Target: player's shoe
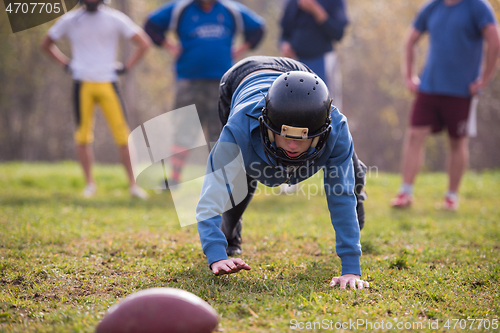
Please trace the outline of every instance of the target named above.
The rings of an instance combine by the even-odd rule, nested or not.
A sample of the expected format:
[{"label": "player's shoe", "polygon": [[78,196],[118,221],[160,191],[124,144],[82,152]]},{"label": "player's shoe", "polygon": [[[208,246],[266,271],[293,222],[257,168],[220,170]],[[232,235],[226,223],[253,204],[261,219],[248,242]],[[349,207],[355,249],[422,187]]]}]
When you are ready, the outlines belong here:
[{"label": "player's shoe", "polygon": [[446,210],[452,211],[456,211],[457,210],[459,205],[458,202],[458,198],[455,198],[450,196],[446,196],[444,200],[443,207]]},{"label": "player's shoe", "polygon": [[[229,257],[234,256],[240,255],[242,252],[241,246],[242,242],[241,232],[242,228],[242,219],[240,218],[234,229],[232,233],[232,238],[228,239],[227,238],[228,246],[226,249],[226,252]],[[221,227],[224,228],[224,226]]]},{"label": "player's shoe", "polygon": [[396,197],[391,200],[391,206],[395,208],[405,208],[411,206],[413,199],[412,195],[402,192],[401,191]]},{"label": "player's shoe", "polygon": [[83,197],[86,198],[90,198],[94,196],[97,190],[97,187],[95,183],[88,183],[85,187],[82,193]]},{"label": "player's shoe", "polygon": [[148,194],[142,189],[139,186],[135,185],[134,185],[129,188],[130,195],[133,197],[136,197],[143,200],[147,200],[148,198]]}]

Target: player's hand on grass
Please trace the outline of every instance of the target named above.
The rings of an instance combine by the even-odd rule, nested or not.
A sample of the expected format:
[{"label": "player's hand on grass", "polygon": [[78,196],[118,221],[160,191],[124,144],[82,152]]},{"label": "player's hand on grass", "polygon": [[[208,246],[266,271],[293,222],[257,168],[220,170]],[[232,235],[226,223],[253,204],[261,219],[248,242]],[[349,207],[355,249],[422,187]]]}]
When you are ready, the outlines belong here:
[{"label": "player's hand on grass", "polygon": [[341,289],[347,289],[347,286],[350,286],[351,289],[360,289],[367,288],[369,287],[369,283],[365,281],[361,280],[359,275],[350,274],[346,274],[339,277],[333,277],[332,281],[330,282],[330,286],[334,286],[339,285]]},{"label": "player's hand on grass", "polygon": [[212,272],[216,275],[230,274],[235,273],[243,269],[247,270],[251,269],[249,265],[245,263],[242,259],[238,258],[229,258],[231,259],[222,260],[215,262],[211,265]]}]

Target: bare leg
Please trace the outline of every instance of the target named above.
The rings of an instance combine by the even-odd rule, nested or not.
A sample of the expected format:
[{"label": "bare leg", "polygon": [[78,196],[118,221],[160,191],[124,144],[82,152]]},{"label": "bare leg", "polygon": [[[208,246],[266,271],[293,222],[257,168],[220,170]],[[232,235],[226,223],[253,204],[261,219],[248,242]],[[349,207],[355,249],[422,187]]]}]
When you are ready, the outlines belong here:
[{"label": "bare leg", "polygon": [[459,185],[462,177],[467,167],[469,158],[468,139],[466,136],[461,138],[450,138],[450,152],[447,169],[449,178],[449,192],[458,192]]},{"label": "bare leg", "polygon": [[92,174],[93,154],[90,145],[86,144],[78,144],[77,147],[77,155],[83,170],[86,182],[86,184],[95,184],[95,181]]},{"label": "bare leg", "polygon": [[411,127],[406,136],[403,149],[402,168],[403,182],[407,184],[414,184],[414,182],[424,158],[425,146],[425,139],[430,134],[431,128],[426,126],[427,127]]},{"label": "bare leg", "polygon": [[119,146],[119,151],[120,159],[123,165],[124,166],[128,177],[129,183],[131,187],[135,185],[135,181],[132,169],[130,155],[128,147],[128,145],[123,145],[125,146]]}]

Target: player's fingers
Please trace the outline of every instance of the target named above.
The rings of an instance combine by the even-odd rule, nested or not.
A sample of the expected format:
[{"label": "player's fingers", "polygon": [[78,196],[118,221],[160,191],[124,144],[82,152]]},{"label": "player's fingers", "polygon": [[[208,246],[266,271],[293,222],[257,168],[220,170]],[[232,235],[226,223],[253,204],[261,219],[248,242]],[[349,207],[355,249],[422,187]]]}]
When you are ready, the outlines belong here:
[{"label": "player's fingers", "polygon": [[221,264],[221,265],[216,267],[216,269],[219,271],[215,274],[218,275],[228,274],[232,271],[231,270],[227,265],[228,264]]},{"label": "player's fingers", "polygon": [[232,261],[236,264],[242,266],[247,265],[246,262],[239,258],[233,258]]},{"label": "player's fingers", "polygon": [[369,282],[365,281],[364,280],[364,284],[366,288],[369,288]]},{"label": "player's fingers", "polygon": [[244,264],[242,265],[238,265],[238,269],[240,270],[242,269],[249,270],[251,269],[249,265],[248,264]]},{"label": "player's fingers", "polygon": [[355,279],[351,279],[349,280],[350,288],[352,289],[356,289],[356,281]]},{"label": "player's fingers", "polygon": [[360,280],[355,281],[357,282],[357,288],[359,289],[363,289],[364,287],[364,281]]},{"label": "player's fingers", "polygon": [[222,270],[222,268],[218,266],[214,267],[213,270],[214,274],[218,276],[219,275],[223,274],[224,270]]},{"label": "player's fingers", "polygon": [[239,258],[236,258],[232,260],[237,264],[239,269],[241,269],[250,270],[251,268],[246,262]]},{"label": "player's fingers", "polygon": [[346,286],[348,281],[344,279],[340,279],[339,282],[340,280],[340,288],[342,289],[346,289]]},{"label": "player's fingers", "polygon": [[330,283],[330,286],[334,286],[338,284],[339,284],[339,278],[337,277],[333,277]]}]

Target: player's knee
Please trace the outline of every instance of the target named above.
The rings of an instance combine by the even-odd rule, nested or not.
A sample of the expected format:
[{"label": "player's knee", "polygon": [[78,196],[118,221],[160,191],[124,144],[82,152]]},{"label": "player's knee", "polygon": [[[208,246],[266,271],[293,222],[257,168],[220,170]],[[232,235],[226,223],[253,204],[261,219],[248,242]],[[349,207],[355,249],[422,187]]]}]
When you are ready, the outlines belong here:
[{"label": "player's knee", "polygon": [[128,139],[130,132],[128,126],[125,124],[121,124],[121,125],[114,127],[112,132],[114,140],[117,146],[121,146],[128,145]]},{"label": "player's knee", "polygon": [[423,143],[425,139],[429,134],[431,129],[427,128],[411,128],[409,134],[409,143],[414,145],[418,145]]},{"label": "player's knee", "polygon": [[77,131],[74,136],[75,143],[79,145],[87,145],[91,143],[92,143],[94,138],[92,133],[86,133],[83,131]]}]

